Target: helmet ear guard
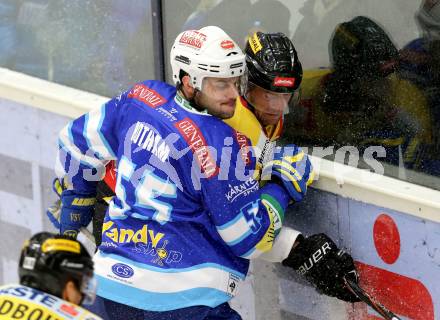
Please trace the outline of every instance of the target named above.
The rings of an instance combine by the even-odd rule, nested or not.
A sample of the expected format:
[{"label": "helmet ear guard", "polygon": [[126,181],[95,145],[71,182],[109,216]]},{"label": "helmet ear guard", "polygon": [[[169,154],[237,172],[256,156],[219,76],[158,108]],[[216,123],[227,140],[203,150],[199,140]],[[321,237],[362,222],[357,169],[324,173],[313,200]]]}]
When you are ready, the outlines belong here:
[{"label": "helmet ear guard", "polygon": [[82,290],[87,282],[93,277],[93,261],[90,255],[82,244],[76,240],[66,236],[56,235],[47,232],[43,232],[35,235],[28,241],[25,244],[21,252],[19,264],[19,276],[21,284],[43,291],[61,298],[65,284],[69,281],[73,281],[78,289],[86,300],[90,300],[94,298],[94,292]]},{"label": "helmet ear guard", "polygon": [[170,60],[172,68],[173,80],[175,84],[179,84],[181,80],[181,70],[190,76],[191,82],[194,88],[201,91],[203,79],[207,77],[229,78],[243,76],[245,69],[245,57],[238,45],[221,29],[215,26],[209,26],[196,30],[190,30],[180,33],[175,40],[170,53]]}]

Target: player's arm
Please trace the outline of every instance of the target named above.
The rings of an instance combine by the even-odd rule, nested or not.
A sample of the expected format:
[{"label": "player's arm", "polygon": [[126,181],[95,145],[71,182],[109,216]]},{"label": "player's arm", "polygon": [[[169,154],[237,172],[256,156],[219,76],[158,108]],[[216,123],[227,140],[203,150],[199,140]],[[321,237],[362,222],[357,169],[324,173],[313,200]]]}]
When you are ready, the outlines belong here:
[{"label": "player's arm", "polygon": [[[310,161],[305,153],[300,148],[293,146],[287,146],[285,151],[275,155],[273,161],[265,166],[263,173],[264,178],[269,181],[261,188],[254,190],[252,180],[237,186],[238,181],[232,176],[226,185],[217,180],[209,181],[205,184],[205,191],[208,205],[218,232],[223,240],[237,256],[250,259],[257,258],[264,258],[269,261],[280,262],[284,265],[293,269],[303,276],[317,288],[321,293],[351,302],[360,300],[345,287],[344,277],[357,282],[357,273],[351,256],[339,248],[328,236],[321,234],[305,237],[297,231],[287,227],[282,227],[285,212],[289,203],[301,200],[305,194],[308,186],[313,180],[313,171]],[[224,185],[236,191],[232,198],[232,193],[227,193],[227,197],[223,197]],[[239,193],[245,191],[245,194]]]},{"label": "player's arm", "polygon": [[[307,183],[310,178],[312,168],[306,154],[296,157],[294,163],[292,159],[286,160],[290,166],[279,165],[275,168],[282,167],[281,173],[274,174],[274,181],[270,181],[260,188],[257,181],[239,181],[235,176],[235,166],[231,169],[228,182],[216,180],[212,181],[207,180],[205,191],[208,205],[212,214],[218,233],[236,255],[244,258],[253,259],[271,251],[269,260],[280,262],[287,257],[293,244],[300,233],[290,228],[281,229],[284,219],[284,214],[290,201],[298,201],[306,192]],[[288,181],[281,183],[280,175],[288,175]],[[221,193],[230,195],[225,197]],[[237,157],[237,163],[241,159]],[[237,195],[232,197],[233,193]]]},{"label": "player's arm", "polygon": [[[313,182],[314,176],[313,168],[309,159],[302,149],[294,145],[288,145],[283,148],[277,148],[273,156],[273,160],[267,163],[264,167],[261,179],[272,184],[276,184],[280,186],[285,195],[288,195],[288,203],[300,202],[306,194],[308,186]],[[277,230],[276,235],[271,245],[270,249],[259,253],[257,258],[272,262],[280,262],[287,258],[292,248],[301,234],[300,232],[289,227],[280,225],[280,229]],[[262,193],[267,192],[266,188],[262,187]],[[281,222],[281,224],[284,220],[284,215],[282,215]],[[267,213],[270,215],[270,211]]]},{"label": "player's arm", "polygon": [[59,135],[59,148],[56,171],[58,177],[54,183],[54,189],[60,197],[60,207],[59,216],[55,217],[53,211],[48,210],[48,216],[61,233],[76,236],[80,228],[88,225],[92,217],[96,193],[96,185],[103,177],[105,170],[105,165],[111,160],[116,159],[117,141],[115,120],[119,112],[118,108],[123,96],[111,100],[102,106],[72,121],[62,129]]},{"label": "player's arm", "polygon": [[[277,262],[282,261],[283,265],[292,268],[302,275],[322,293],[346,301],[355,302],[360,300],[347,289],[344,278],[357,282],[358,276],[351,256],[337,247],[335,243],[326,234],[318,234],[307,237],[288,227],[284,227],[274,241],[272,250],[264,253],[259,257],[267,260]],[[307,156],[301,149],[294,145],[287,145],[281,152],[275,153],[274,158],[263,169],[262,179],[277,183],[284,188],[294,202],[301,201],[307,192],[307,187],[313,182],[314,176],[312,166]]]}]

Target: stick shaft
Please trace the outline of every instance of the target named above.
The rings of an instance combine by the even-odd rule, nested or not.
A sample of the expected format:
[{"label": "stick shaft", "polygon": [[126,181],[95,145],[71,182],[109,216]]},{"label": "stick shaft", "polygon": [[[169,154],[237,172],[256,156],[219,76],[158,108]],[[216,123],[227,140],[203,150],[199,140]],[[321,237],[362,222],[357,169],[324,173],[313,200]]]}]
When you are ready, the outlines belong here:
[{"label": "stick shaft", "polygon": [[381,304],[373,299],[355,282],[348,279],[344,278],[347,288],[360,299],[367,304],[387,320],[402,320],[397,316]]},{"label": "stick shaft", "polygon": [[95,239],[93,235],[87,228],[83,227],[81,227],[80,230],[80,232],[82,232],[86,238],[94,244],[95,244]]}]

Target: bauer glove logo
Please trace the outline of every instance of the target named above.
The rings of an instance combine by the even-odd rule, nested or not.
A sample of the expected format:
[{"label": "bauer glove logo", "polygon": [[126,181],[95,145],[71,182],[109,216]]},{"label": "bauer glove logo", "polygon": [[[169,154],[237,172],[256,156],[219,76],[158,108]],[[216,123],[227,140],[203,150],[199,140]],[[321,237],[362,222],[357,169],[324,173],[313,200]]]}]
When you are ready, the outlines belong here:
[{"label": "bauer glove logo", "polygon": [[322,246],[321,248],[320,248],[316,251],[301,265],[297,271],[300,275],[304,275],[316,265],[327,253],[331,251],[331,247],[329,242],[325,242]]}]

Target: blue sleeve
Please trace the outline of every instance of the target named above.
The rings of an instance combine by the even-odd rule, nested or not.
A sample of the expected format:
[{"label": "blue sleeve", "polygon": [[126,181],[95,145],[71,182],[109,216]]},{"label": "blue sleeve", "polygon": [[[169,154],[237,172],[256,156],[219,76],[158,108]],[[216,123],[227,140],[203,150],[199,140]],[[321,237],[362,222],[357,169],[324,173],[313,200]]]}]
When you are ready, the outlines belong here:
[{"label": "blue sleeve", "polygon": [[111,100],[100,107],[68,123],[61,131],[59,135],[59,148],[56,171],[59,178],[64,178],[71,187],[76,191],[86,193],[96,193],[96,184],[104,177],[105,171],[105,165],[111,160],[115,160],[116,156],[118,143],[116,121],[115,121],[118,116],[118,109],[123,100],[123,95]]},{"label": "blue sleeve", "polygon": [[274,183],[268,183],[260,189],[259,182],[250,177],[245,180],[237,178],[235,169],[241,157],[235,159],[231,161],[228,179],[213,178],[205,179],[202,185],[205,200],[218,233],[226,244],[231,248],[235,255],[248,259],[255,258],[271,249],[275,239],[281,229],[284,218],[284,213],[288,205],[289,197],[282,186]]}]

